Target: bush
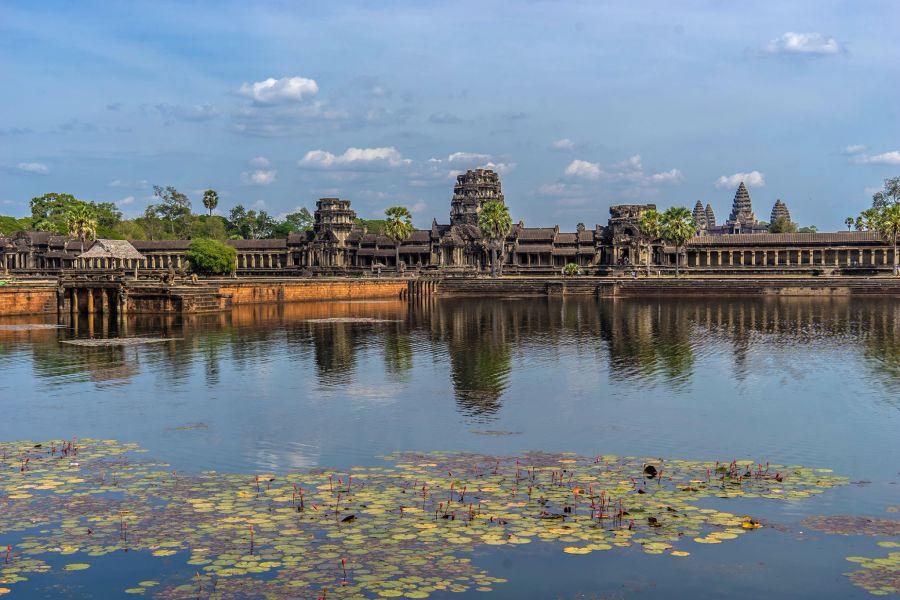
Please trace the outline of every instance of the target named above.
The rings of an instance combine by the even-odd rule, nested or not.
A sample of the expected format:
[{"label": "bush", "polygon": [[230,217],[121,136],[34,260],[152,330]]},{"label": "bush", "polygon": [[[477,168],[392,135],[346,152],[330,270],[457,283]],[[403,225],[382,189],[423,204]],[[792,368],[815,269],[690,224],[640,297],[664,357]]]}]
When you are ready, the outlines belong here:
[{"label": "bush", "polygon": [[564,266],[563,273],[566,276],[573,276],[578,275],[579,271],[579,266],[574,263],[569,263]]},{"label": "bush", "polygon": [[210,239],[196,239],[191,241],[189,248],[186,252],[186,257],[192,269],[197,272],[207,274],[231,274],[236,268],[236,260],[237,254],[235,248],[218,241]]}]

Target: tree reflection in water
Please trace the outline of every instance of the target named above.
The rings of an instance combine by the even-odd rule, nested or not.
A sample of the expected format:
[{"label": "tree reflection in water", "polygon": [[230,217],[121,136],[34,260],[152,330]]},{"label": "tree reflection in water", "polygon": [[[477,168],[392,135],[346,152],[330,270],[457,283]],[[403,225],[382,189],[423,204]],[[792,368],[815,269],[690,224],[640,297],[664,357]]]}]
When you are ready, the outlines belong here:
[{"label": "tree reflection in water", "polygon": [[[493,418],[501,408],[516,368],[527,368],[528,361],[558,362],[558,369],[571,369],[561,357],[572,348],[579,369],[595,367],[613,377],[642,385],[661,380],[678,390],[697,378],[706,353],[731,346],[731,375],[737,382],[765,369],[781,369],[787,378],[793,376],[789,357],[796,353],[842,351],[847,361],[856,356],[859,364],[894,396],[900,391],[900,308],[893,299],[806,298],[702,299],[539,299],[509,300],[494,299],[444,300],[412,304],[402,301],[314,303],[241,307],[229,313],[194,316],[130,316],[125,322],[95,323],[89,332],[83,317],[77,330],[68,321],[64,329],[17,330],[11,326],[36,322],[35,318],[2,319],[0,331],[0,367],[27,351],[35,377],[50,386],[80,381],[106,385],[133,381],[143,370],[152,370],[171,383],[189,380],[202,372],[206,386],[216,386],[224,369],[249,376],[267,361],[282,361],[302,379],[306,366],[313,366],[317,383],[338,393],[356,383],[377,383],[380,376],[370,369],[380,364],[387,381],[403,385],[416,374],[415,357],[431,355],[437,364],[445,365],[459,414],[477,422]],[[133,348],[59,348],[61,338],[107,335],[173,337],[176,341]],[[359,365],[361,350],[376,357],[363,368]],[[526,361],[522,366],[513,365],[515,356]],[[774,356],[781,356],[783,364],[773,364]]]}]

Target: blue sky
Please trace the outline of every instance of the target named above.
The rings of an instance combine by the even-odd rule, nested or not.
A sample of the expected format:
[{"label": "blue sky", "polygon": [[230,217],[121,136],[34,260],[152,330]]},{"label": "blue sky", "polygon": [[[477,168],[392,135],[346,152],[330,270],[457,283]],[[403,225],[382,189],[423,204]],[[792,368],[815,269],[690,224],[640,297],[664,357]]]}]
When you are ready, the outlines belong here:
[{"label": "blue sky", "polygon": [[690,2],[300,2],[40,2],[5,0],[0,9],[0,214],[26,215],[29,198],[51,191],[72,193],[83,199],[117,202],[128,217],[140,214],[151,200],[152,184],[173,185],[189,194],[198,212],[203,188],[219,190],[221,213],[239,202],[280,215],[332,195],[349,198],[361,216],[373,218],[395,203],[412,208],[418,225],[447,221],[454,173],[480,165],[499,169],[513,218],[531,226],[605,223],[610,203],[653,202],[662,207],[711,202],[720,221],[727,216],[738,179],[748,182],[757,216],[766,220],[776,197],[786,201],[796,222],[840,230],[844,217],[864,209],[884,178],[900,174],[900,37],[900,4],[895,1]]}]

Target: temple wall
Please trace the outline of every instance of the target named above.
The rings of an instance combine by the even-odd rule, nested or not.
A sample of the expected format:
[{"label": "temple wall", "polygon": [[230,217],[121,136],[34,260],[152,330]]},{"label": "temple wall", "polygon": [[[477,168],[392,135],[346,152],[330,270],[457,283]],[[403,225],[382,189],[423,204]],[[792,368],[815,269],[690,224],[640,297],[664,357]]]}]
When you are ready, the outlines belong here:
[{"label": "temple wall", "polygon": [[40,282],[8,284],[0,286],[0,317],[7,315],[20,315],[46,313],[57,313],[57,293],[55,283]]},{"label": "temple wall", "polygon": [[220,284],[218,293],[231,297],[232,306],[261,303],[360,299],[398,299],[407,288],[407,280],[305,280],[285,282],[236,282],[232,284]]}]

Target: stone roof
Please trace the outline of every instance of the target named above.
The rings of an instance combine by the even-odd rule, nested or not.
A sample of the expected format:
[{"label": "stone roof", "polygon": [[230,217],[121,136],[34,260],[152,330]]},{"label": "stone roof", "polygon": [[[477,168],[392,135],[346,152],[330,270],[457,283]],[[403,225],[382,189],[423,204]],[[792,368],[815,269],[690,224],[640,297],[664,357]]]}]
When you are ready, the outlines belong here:
[{"label": "stone roof", "polygon": [[556,234],[555,228],[523,228],[518,229],[518,238],[521,240],[552,240]]},{"label": "stone roof", "polygon": [[559,233],[556,237],[556,243],[561,244],[576,244],[578,240],[576,233]]},{"label": "stone roof", "polygon": [[780,218],[790,222],[791,218],[787,205],[783,203],[781,199],[777,199],[772,209],[770,219],[770,223],[774,223]]},{"label": "stone roof", "polygon": [[594,237],[593,231],[586,230],[577,233],[579,243],[593,243]]},{"label": "stone roof", "polygon": [[882,239],[877,232],[864,232],[804,233],[781,233],[735,234],[700,236],[692,238],[687,245],[692,247],[705,246],[739,246],[788,245],[811,245],[857,243],[865,242],[874,243],[883,243]]},{"label": "stone roof", "polygon": [[102,258],[125,259],[132,259],[141,260],[145,258],[144,255],[137,251],[131,243],[125,240],[96,239],[88,250],[79,255],[78,258]]},{"label": "stone roof", "polygon": [[131,243],[137,250],[142,252],[153,251],[182,251],[187,250],[190,244],[190,240],[136,240]]}]

